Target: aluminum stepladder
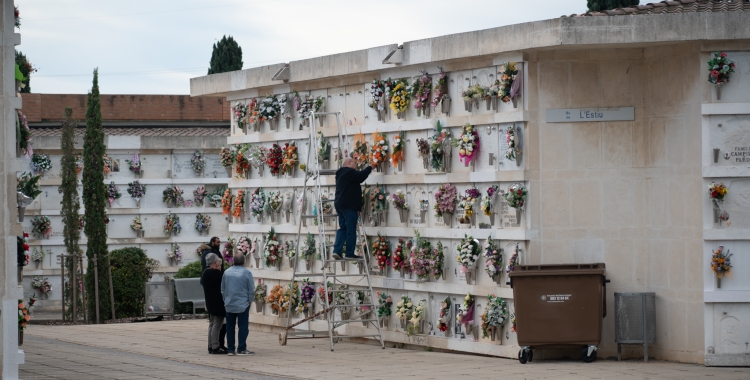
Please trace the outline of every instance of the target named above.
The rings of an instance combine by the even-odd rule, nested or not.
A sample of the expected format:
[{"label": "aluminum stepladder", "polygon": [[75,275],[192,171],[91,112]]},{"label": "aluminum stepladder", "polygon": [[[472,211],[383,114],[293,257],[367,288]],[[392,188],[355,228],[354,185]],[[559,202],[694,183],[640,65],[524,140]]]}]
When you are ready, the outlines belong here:
[{"label": "aluminum stepladder", "polygon": [[[303,205],[298,223],[296,250],[297,254],[294,259],[292,283],[303,278],[322,277],[322,284],[326,295],[333,295],[334,303],[330,305],[327,296],[322,301],[324,309],[309,317],[293,323],[291,306],[287,311],[285,332],[279,335],[279,341],[282,346],[287,344],[287,339],[307,339],[328,337],[332,352],[335,344],[342,338],[378,338],[382,348],[385,348],[383,337],[375,307],[375,294],[372,290],[369,267],[369,245],[361,219],[357,222],[357,243],[363,247],[363,258],[356,260],[335,260],[328,248],[325,218],[337,217],[334,215],[323,215],[323,203],[333,203],[334,199],[323,200],[322,188],[323,184],[322,176],[334,176],[337,169],[322,169],[318,155],[319,137],[315,118],[328,115],[336,117],[338,148],[335,162],[340,162],[340,158],[347,154],[343,147],[348,146],[345,121],[343,111],[336,112],[312,112],[309,117],[310,134],[304,182],[302,191]],[[320,254],[324,264],[320,273],[298,273],[299,249],[304,238],[302,231],[302,220],[317,220],[318,228],[318,246],[322,248]],[[376,334],[348,335],[341,335],[335,329],[356,322],[365,322],[368,327],[374,326],[377,330]],[[294,327],[325,313],[328,331],[293,331]],[[347,263],[351,262],[360,265],[363,273],[344,273],[338,269],[340,262]],[[314,215],[306,214],[306,199],[308,186],[312,189],[314,201],[317,211]],[[349,303],[342,305],[335,303],[335,293],[349,292]],[[335,320],[336,316],[335,309],[350,308],[349,319],[343,320]],[[361,304],[353,304],[354,294],[357,290],[365,291],[365,302]],[[354,316],[353,309],[364,306],[370,310]],[[366,285],[358,285],[365,289],[352,288],[348,285],[357,285],[361,280],[366,280]],[[333,288],[329,290],[328,283],[330,279]],[[314,181],[312,185],[307,184],[310,179]],[[333,157],[329,157],[329,162],[334,162]]]}]

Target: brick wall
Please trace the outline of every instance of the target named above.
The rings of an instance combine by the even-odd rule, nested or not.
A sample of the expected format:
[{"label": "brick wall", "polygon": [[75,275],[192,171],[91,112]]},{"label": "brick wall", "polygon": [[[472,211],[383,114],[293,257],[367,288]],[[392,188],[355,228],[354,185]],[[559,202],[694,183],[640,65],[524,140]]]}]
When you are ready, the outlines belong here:
[{"label": "brick wall", "polygon": [[[230,121],[230,104],[222,98],[193,98],[187,95],[104,95],[100,95],[102,117],[104,121]],[[22,112],[26,115],[29,122],[56,121],[61,120],[64,108],[73,107],[73,117],[80,120],[84,120],[86,111],[87,95],[69,94],[22,94],[23,102]]]}]

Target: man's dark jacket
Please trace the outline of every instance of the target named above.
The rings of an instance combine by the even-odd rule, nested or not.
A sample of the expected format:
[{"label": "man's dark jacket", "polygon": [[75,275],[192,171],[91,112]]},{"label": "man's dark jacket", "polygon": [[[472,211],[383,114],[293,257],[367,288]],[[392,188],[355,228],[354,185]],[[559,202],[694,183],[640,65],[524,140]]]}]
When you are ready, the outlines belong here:
[{"label": "man's dark jacket", "polygon": [[208,268],[203,273],[201,277],[201,282],[203,287],[207,311],[210,315],[219,316],[225,316],[226,314],[223,297],[221,293],[221,287],[223,272],[219,270]]},{"label": "man's dark jacket", "polygon": [[201,252],[201,264],[202,268],[201,273],[203,273],[207,269],[206,258],[208,254],[213,253],[217,254],[222,263],[221,270],[222,274],[224,271],[224,259],[219,250],[218,247],[213,247],[208,244],[203,244],[198,248]]},{"label": "man's dark jacket", "polygon": [[373,169],[369,166],[362,171],[346,167],[338,169],[335,176],[336,180],[336,189],[334,205],[336,209],[348,209],[360,211],[362,207],[362,195],[361,184],[367,179]]}]

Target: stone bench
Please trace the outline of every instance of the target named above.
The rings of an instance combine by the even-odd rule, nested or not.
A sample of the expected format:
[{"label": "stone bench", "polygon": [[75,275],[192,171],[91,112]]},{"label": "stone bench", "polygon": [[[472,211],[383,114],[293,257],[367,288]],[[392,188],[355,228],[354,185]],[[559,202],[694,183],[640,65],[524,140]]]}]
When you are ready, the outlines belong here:
[{"label": "stone bench", "polygon": [[183,303],[191,302],[193,305],[193,313],[194,315],[197,308],[206,308],[205,301],[205,296],[203,288],[200,282],[200,278],[187,278],[183,279],[173,279],[177,296],[178,302]]}]

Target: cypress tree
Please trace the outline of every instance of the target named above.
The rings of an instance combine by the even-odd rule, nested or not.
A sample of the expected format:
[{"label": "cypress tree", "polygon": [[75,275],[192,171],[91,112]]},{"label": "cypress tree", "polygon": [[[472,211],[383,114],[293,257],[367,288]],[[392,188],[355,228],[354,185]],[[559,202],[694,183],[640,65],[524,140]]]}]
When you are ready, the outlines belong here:
[{"label": "cypress tree", "polygon": [[95,321],[96,316],[95,311],[96,304],[94,276],[94,256],[98,257],[98,278],[99,312],[102,319],[107,319],[110,311],[108,278],[106,274],[106,257],[108,253],[107,238],[107,228],[104,222],[106,217],[106,186],[104,182],[104,163],[103,158],[106,150],[101,114],[98,81],[98,69],[94,69],[92,89],[88,94],[86,117],[86,129],[84,137],[84,167],[82,176],[83,196],[85,211],[85,219],[84,232],[88,239],[86,255],[88,259],[87,271],[85,277],[85,283],[88,301],[89,318]]},{"label": "cypress tree", "polygon": [[[63,234],[67,255],[77,255],[80,249],[79,245],[80,233],[79,212],[80,208],[75,158],[76,159],[74,139],[77,122],[72,119],[72,108],[66,107],[64,111],[64,116],[62,126],[61,148],[63,155],[61,159],[61,174],[62,182],[59,190],[62,194],[62,204],[61,214],[64,227]],[[67,281],[64,290],[67,298],[71,300],[67,312],[74,318],[72,314],[73,294],[72,270],[73,270],[72,260],[66,260],[66,267]],[[80,312],[81,303],[76,301],[77,313]],[[78,291],[75,298],[80,299],[80,295]]]},{"label": "cypress tree", "polygon": [[640,0],[587,0],[588,11],[595,12],[614,9],[616,8],[631,7],[639,4]]},{"label": "cypress tree", "polygon": [[243,66],[242,55],[242,49],[232,37],[223,36],[221,40],[213,45],[213,49],[208,74],[213,74],[239,70],[241,70]]}]

